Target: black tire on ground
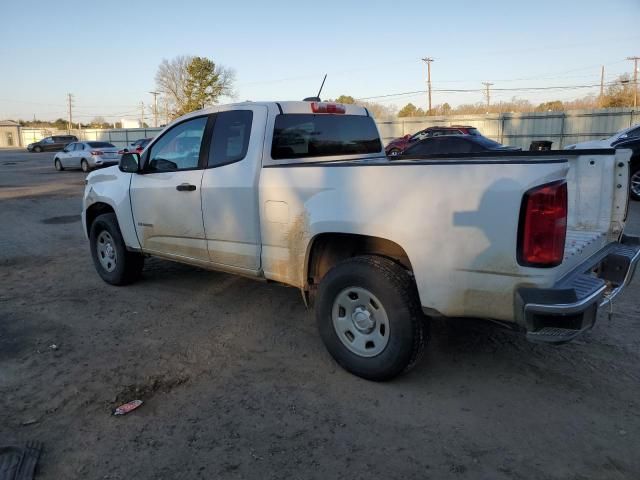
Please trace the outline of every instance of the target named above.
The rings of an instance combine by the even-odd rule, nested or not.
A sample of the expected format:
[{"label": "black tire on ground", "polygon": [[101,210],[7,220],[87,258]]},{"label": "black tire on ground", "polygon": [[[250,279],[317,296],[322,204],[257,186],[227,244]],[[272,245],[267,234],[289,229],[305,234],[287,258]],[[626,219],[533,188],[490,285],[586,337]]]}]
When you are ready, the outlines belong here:
[{"label": "black tire on ground", "polygon": [[58,171],[63,171],[64,169],[60,160],[56,158],[54,161],[55,169]]},{"label": "black tire on ground", "polygon": [[89,165],[86,159],[82,159],[81,162],[81,168],[83,172],[87,173],[91,170],[90,169]]},{"label": "black tire on ground", "polygon": [[[413,278],[403,267],[386,258],[374,256],[360,256],[343,261],[330,270],[321,281],[316,299],[316,320],[321,337],[326,347],[336,362],[349,372],[366,379],[378,381],[388,380],[410,369],[419,361],[428,339],[428,321],[423,314]],[[374,295],[381,304],[388,320],[387,343],[383,350],[374,356],[362,356],[350,350],[339,336],[334,325],[334,312],[342,313],[339,298],[352,288],[365,290]],[[377,314],[374,310],[370,317],[375,319]],[[356,318],[343,313],[344,318]]]},{"label": "black tire on ground", "polygon": [[395,156],[400,154],[401,152],[401,150],[394,148],[389,151],[388,156]]},{"label": "black tire on ground", "polygon": [[[127,285],[137,280],[141,275],[144,264],[144,257],[140,254],[133,252],[127,250],[119,228],[115,213],[107,213],[98,216],[91,225],[90,234],[90,241],[91,255],[96,269],[98,273],[104,281],[113,285]],[[99,237],[101,236],[102,232],[106,232],[108,237],[112,240],[112,247],[115,252],[114,263],[115,268],[110,272],[104,267],[99,257],[98,248]]]},{"label": "black tire on ground", "polygon": [[636,201],[640,201],[640,166],[631,172],[630,181],[630,198]]},{"label": "black tire on ground", "polygon": [[42,152],[42,148],[39,146],[37,146],[33,148],[33,150],[35,153],[39,153]]}]

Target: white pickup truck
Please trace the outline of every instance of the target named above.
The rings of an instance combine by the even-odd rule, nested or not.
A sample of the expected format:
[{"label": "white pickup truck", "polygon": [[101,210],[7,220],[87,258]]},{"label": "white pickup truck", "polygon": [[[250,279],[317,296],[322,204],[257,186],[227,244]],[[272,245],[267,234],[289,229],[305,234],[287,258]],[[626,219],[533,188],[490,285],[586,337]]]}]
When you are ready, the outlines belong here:
[{"label": "white pickup truck", "polygon": [[640,255],[640,239],[623,235],[628,201],[629,151],[613,149],[501,153],[386,158],[375,122],[364,107],[315,101],[248,103],[220,106],[188,114],[169,125],[140,154],[124,154],[119,166],[92,172],[87,178],[83,204],[83,223],[97,271],[106,282],[121,286],[139,278],[147,255],[290,285],[300,289],[307,304],[314,305],[319,332],[329,352],[343,368],[366,379],[383,380],[396,376],[416,363],[428,337],[429,316],[486,318],[514,327],[533,341],[563,343],[593,327],[598,308],[610,302],[630,282]]}]

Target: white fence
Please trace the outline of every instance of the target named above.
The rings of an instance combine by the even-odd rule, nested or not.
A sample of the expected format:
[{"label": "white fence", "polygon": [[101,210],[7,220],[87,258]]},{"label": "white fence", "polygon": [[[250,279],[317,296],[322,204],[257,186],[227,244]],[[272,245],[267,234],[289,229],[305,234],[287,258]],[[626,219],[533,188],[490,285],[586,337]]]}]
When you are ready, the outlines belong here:
[{"label": "white fence", "polygon": [[[419,117],[408,117],[376,120],[385,144],[394,138],[413,133],[430,126],[470,125],[476,127],[486,136],[504,144],[516,146],[527,149],[533,140],[552,140],[554,149],[560,149],[569,144],[607,137],[620,130],[640,122],[640,110],[625,109],[588,110],[564,112],[516,113]],[[140,138],[154,137],[161,128],[148,128],[146,129],[83,129],[70,131],[81,140],[97,140],[110,142],[119,147],[123,147]],[[22,146],[50,135],[68,133],[53,130],[21,128]]]},{"label": "white fence", "polygon": [[77,136],[80,140],[89,141],[104,141],[109,142],[119,147],[124,147],[139,139],[153,137],[162,130],[159,128],[133,129],[74,129],[69,132],[51,129],[45,129],[21,128],[22,147],[48,136],[55,135],[64,135],[71,134]]}]

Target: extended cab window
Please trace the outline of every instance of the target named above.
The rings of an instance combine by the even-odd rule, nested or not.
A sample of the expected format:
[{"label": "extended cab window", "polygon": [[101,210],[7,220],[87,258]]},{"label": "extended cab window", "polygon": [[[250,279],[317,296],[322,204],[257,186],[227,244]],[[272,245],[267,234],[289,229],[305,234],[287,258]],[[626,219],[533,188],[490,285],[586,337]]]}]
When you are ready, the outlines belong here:
[{"label": "extended cab window", "polygon": [[242,160],[246,156],[248,148],[253,116],[253,112],[249,110],[238,110],[234,111],[220,112],[216,116],[208,162],[208,166],[220,166]]},{"label": "extended cab window", "polygon": [[381,152],[382,146],[373,118],[367,116],[312,114],[281,114],[276,117],[271,155],[273,159],[289,159],[326,156],[364,154],[372,154]]},{"label": "extended cab window", "polygon": [[198,167],[200,151],[204,132],[207,122],[207,117],[200,117],[186,121],[175,126],[161,137],[151,149],[145,170],[149,172],[157,172],[172,171],[188,169],[193,169]]}]

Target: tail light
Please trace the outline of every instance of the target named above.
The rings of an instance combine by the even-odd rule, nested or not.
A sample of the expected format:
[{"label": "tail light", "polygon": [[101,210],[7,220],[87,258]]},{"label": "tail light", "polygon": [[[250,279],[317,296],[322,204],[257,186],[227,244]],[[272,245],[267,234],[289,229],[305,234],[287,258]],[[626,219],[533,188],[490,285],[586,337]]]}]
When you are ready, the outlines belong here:
[{"label": "tail light", "polygon": [[346,112],[346,107],[342,104],[337,103],[317,102],[311,102],[311,108],[313,113],[345,114]]},{"label": "tail light", "polygon": [[537,267],[553,267],[562,263],[565,245],[567,222],[567,183],[563,181],[540,186],[527,191],[524,195],[521,208],[518,241],[517,257],[519,265]]},{"label": "tail light", "polygon": [[92,151],[89,153],[93,156],[100,156],[104,154],[102,151]]}]

